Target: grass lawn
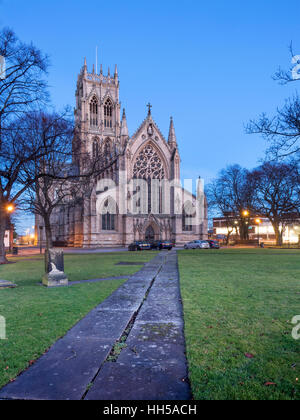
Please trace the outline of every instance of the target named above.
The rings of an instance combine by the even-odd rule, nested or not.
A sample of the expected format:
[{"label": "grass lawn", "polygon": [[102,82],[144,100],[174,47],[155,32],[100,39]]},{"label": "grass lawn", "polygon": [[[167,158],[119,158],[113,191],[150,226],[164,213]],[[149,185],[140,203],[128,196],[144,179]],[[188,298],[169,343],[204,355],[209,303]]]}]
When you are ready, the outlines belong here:
[{"label": "grass lawn", "polygon": [[[0,340],[0,388],[26,368],[34,360],[43,354],[56,340],[62,336],[91,310],[105,299],[125,281],[123,280],[115,280],[98,283],[89,283],[70,286],[72,287],[48,289],[37,284],[42,279],[44,263],[43,258],[38,256],[27,257],[16,257],[11,259],[15,264],[0,266],[0,278],[13,281],[19,286],[14,289],[0,289],[0,315],[6,317],[6,340]],[[142,266],[115,266],[119,262],[146,262],[153,258],[157,253],[153,252],[137,253],[129,253],[124,252],[107,254],[65,255],[65,270],[70,281],[84,280],[117,276],[125,276],[130,275],[139,270]]]},{"label": "grass lawn", "polygon": [[192,250],[179,252],[179,261],[182,297],[184,305],[185,329],[190,376],[194,398],[198,399],[300,399],[300,342],[293,339],[291,333],[294,326],[290,323],[293,317],[300,314],[300,251],[294,250],[228,249],[224,250]]}]

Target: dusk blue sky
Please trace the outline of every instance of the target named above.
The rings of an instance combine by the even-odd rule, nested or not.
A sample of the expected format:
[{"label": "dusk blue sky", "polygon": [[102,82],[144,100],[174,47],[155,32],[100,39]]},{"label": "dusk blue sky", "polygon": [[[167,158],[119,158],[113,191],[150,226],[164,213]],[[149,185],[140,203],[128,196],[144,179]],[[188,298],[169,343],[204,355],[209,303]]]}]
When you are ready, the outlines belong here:
[{"label": "dusk blue sky", "polygon": [[130,134],[134,133],[146,115],[146,105],[150,100],[154,119],[167,138],[170,115],[174,117],[175,127],[182,160],[182,176],[186,178],[197,178],[200,174],[207,182],[228,164],[236,163],[249,168],[258,164],[259,159],[263,157],[266,144],[260,137],[245,135],[244,124],[264,111],[271,114],[284,103],[284,99],[294,93],[297,85],[282,86],[272,80],[272,76],[279,66],[289,69],[291,58],[287,47],[293,41],[296,54],[300,54],[300,2],[292,0],[287,3],[279,0],[223,1],[206,2],[197,0],[106,1],[98,0],[81,1],[73,0],[48,1],[34,0],[0,0],[0,25],[12,27],[21,40],[33,43],[50,56],[51,62],[49,77],[53,105],[60,108],[68,104],[74,106],[74,96],[77,78],[85,56],[90,70],[95,62],[95,47],[99,47],[99,62],[103,63],[105,72],[118,63],[120,83],[120,98],[126,110]]}]

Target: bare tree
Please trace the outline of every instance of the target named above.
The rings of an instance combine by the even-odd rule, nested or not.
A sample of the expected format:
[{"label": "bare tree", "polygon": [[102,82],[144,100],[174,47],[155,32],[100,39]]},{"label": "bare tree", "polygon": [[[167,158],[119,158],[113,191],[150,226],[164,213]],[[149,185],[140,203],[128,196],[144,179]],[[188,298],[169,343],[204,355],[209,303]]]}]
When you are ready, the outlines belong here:
[{"label": "bare tree", "polygon": [[244,211],[250,209],[252,205],[252,186],[248,181],[248,171],[238,165],[232,165],[221,171],[217,179],[212,182],[208,187],[207,191],[208,201],[211,207],[217,210],[225,219],[228,230],[227,242],[229,239],[230,235],[236,227],[235,221],[238,221],[239,231],[241,239],[246,240],[248,239],[248,225],[247,223],[249,218],[244,216]]},{"label": "bare tree", "polygon": [[30,137],[27,128],[27,118],[24,114],[22,117],[12,122],[2,133],[2,143],[0,151],[0,263],[6,263],[4,243],[4,237],[7,219],[7,208],[12,204],[16,204],[22,195],[36,180],[28,175],[28,169],[33,162],[43,157],[46,150],[44,143],[38,143],[35,138]]},{"label": "bare tree", "polygon": [[66,110],[62,113],[37,112],[27,115],[25,136],[35,139],[36,143],[43,145],[43,155],[31,161],[26,170],[26,177],[33,180],[22,198],[20,205],[25,209],[42,217],[44,223],[46,238],[46,252],[52,247],[52,235],[51,218],[55,210],[59,207],[73,207],[79,203],[83,203],[85,197],[90,195],[92,191],[93,180],[115,164],[124,153],[126,148],[113,151],[108,155],[98,149],[96,153],[92,154],[82,151],[80,147],[74,148],[73,144],[79,144],[76,140],[76,134],[70,113]]},{"label": "bare tree", "polygon": [[257,212],[260,216],[268,218],[272,224],[275,233],[277,245],[282,245],[282,237],[286,226],[290,224],[294,220],[299,219],[300,209],[300,178],[298,165],[294,162],[287,163],[267,162],[260,167],[252,171],[248,176],[249,182],[254,186],[253,191],[253,200],[252,207],[253,211]]},{"label": "bare tree", "polygon": [[289,50],[291,57],[291,64],[292,64],[288,70],[282,69],[280,66],[273,77],[274,80],[279,82],[280,84],[284,85],[288,83],[294,82],[300,79],[299,67],[300,61],[300,57],[294,53],[293,44],[291,41],[289,48]]},{"label": "bare tree", "polygon": [[227,230],[226,239],[226,245],[228,245],[230,240],[230,236],[232,235],[234,231],[237,231],[237,227],[234,222],[236,219],[235,214],[227,210],[231,207],[230,206],[228,201],[228,197],[225,197],[223,193],[224,193],[223,184],[217,181],[219,180],[215,180],[207,186],[206,191],[206,195],[210,212],[215,212],[219,216],[223,217],[225,221],[225,226]]},{"label": "bare tree", "polygon": [[283,108],[279,109],[274,117],[270,118],[266,114],[262,114],[257,120],[251,120],[246,128],[247,134],[261,134],[270,144],[267,153],[275,159],[284,158],[294,155],[298,155],[300,152],[300,99],[298,95],[295,95],[294,97],[287,100]]},{"label": "bare tree", "polygon": [[0,264],[7,262],[5,255],[4,239],[7,217],[7,205],[16,201],[31,183],[33,179],[27,179],[24,170],[31,160],[42,154],[42,148],[31,139],[24,140],[20,133],[20,122],[23,114],[37,104],[47,100],[46,83],[43,78],[47,71],[48,59],[36,48],[32,45],[25,44],[19,41],[12,30],[5,28],[0,33],[0,56],[4,57],[6,70],[5,74],[1,74],[0,81]]},{"label": "bare tree", "polygon": [[[280,108],[278,108],[274,116],[270,117],[263,113],[255,120],[250,121],[246,128],[247,134],[261,134],[269,143],[269,147],[266,154],[274,160],[283,159],[292,156],[299,155],[300,151],[300,99],[297,93],[292,97],[287,99],[284,105]],[[276,75],[272,78],[282,84],[293,82],[300,80],[300,56],[295,56],[292,44],[290,46],[290,52],[292,59],[292,67],[287,71],[280,68],[275,74]]]},{"label": "bare tree", "polygon": [[36,155],[25,168],[26,178],[32,180],[30,184],[19,201],[19,206],[26,211],[30,211],[41,216],[44,220],[47,243],[47,249],[52,248],[52,239],[50,219],[54,208],[63,203],[64,199],[69,201],[72,189],[70,183],[79,184],[79,180],[71,165],[72,157],[73,121],[70,119],[67,110],[62,113],[47,113],[39,111],[28,114],[25,122],[26,128],[22,133],[28,138],[34,139],[37,144],[43,145],[43,154],[40,156]]},{"label": "bare tree", "polygon": [[42,54],[41,51],[31,44],[25,44],[20,41],[12,30],[5,28],[0,33],[0,55],[5,59],[5,74],[1,76],[0,81],[0,148],[1,146],[1,133],[3,128],[14,118],[24,112],[28,112],[28,107],[34,105],[38,102],[47,101],[48,97],[47,90],[47,85],[44,79],[48,66],[48,57]]}]

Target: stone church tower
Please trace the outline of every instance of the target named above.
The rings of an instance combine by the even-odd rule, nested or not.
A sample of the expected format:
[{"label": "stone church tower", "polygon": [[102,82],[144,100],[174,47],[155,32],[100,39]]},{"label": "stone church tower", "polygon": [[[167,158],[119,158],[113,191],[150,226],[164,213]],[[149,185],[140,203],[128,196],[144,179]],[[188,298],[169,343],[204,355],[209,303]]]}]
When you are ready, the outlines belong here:
[{"label": "stone church tower", "polygon": [[[90,74],[85,60],[77,81],[75,118],[76,130],[73,147],[95,158],[109,156],[119,151],[124,150],[115,163],[94,179],[92,193],[80,204],[66,206],[56,209],[52,219],[53,239],[57,244],[79,247],[107,247],[126,246],[135,240],[156,239],[168,239],[179,245],[191,240],[207,238],[207,217],[206,202],[201,181],[198,182],[197,197],[183,189],[180,184],[180,155],[172,117],[167,141],[152,117],[150,103],[148,107],[147,116],[135,133],[130,137],[127,124],[125,110],[121,113],[121,106],[119,98],[119,82],[117,65],[112,75],[109,68],[107,75],[103,74],[102,64],[98,75],[94,68]],[[79,167],[81,171],[81,162],[74,162]]]},{"label": "stone church tower", "polygon": [[119,85],[117,65],[113,76],[111,76],[109,68],[107,77],[103,75],[102,66],[99,75],[95,74],[94,67],[92,73],[88,73],[87,68],[86,59],[84,65],[78,77],[76,93],[76,99],[75,120],[78,133],[77,139],[81,140],[81,147],[83,152],[97,153],[97,148],[104,142],[107,148],[111,147],[120,143],[121,135],[120,107],[119,96]]}]

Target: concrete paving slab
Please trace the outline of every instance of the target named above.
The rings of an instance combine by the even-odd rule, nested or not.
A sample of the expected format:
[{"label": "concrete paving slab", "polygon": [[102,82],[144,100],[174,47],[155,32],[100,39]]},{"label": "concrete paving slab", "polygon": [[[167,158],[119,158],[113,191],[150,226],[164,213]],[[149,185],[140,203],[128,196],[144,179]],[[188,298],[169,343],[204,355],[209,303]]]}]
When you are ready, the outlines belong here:
[{"label": "concrete paving slab", "polygon": [[132,311],[127,310],[111,313],[98,307],[92,311],[68,332],[66,339],[74,340],[90,338],[96,340],[102,341],[103,340],[108,340],[114,344],[114,340],[119,339],[133,316]]},{"label": "concrete paving slab", "polygon": [[189,400],[191,396],[188,383],[181,380],[176,370],[176,366],[173,366],[168,369],[163,370],[152,365],[144,366],[138,366],[133,369],[129,369],[127,365],[122,365],[118,363],[106,363],[96,381],[91,388],[86,396],[85,400],[109,400],[114,401],[119,400],[123,401],[132,400],[151,400],[156,401],[163,400]]},{"label": "concrete paving slab", "polygon": [[68,343],[64,340],[59,340],[51,350],[43,356],[33,365],[26,371],[21,374],[16,380],[5,387],[0,392],[0,399],[35,400],[80,400],[85,392],[89,384],[98,372],[99,368],[109,354],[114,341],[113,339],[101,342],[99,339],[91,339],[85,338],[72,341],[72,343]]},{"label": "concrete paving slab", "polygon": [[163,368],[174,365],[181,365],[182,372],[180,376],[185,377],[186,375],[186,366],[185,359],[181,357],[185,350],[185,343],[182,331],[182,326],[171,323],[149,323],[145,324],[141,323],[136,323],[129,338],[126,343],[127,347],[122,352],[118,360],[118,364],[126,363],[133,367],[143,364],[143,365],[147,365],[151,362],[153,366],[160,366]]}]

